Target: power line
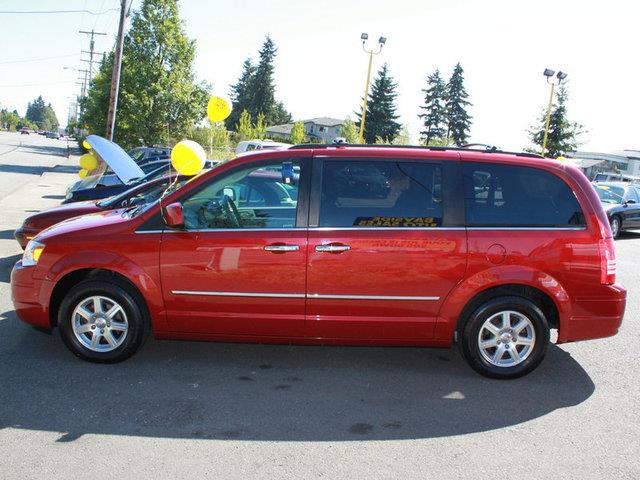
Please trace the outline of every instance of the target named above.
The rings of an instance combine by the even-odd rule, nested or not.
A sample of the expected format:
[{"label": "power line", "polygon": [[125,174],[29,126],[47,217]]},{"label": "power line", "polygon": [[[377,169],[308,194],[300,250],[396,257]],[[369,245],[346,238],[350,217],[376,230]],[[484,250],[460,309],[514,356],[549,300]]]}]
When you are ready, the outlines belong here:
[{"label": "power line", "polygon": [[41,86],[46,85],[65,84],[72,83],[75,81],[62,81],[58,82],[44,82],[40,83],[24,84],[4,85],[0,85],[0,88],[7,88],[20,87]]},{"label": "power line", "polygon": [[78,10],[59,10],[37,11],[0,11],[0,14],[56,14],[79,13],[85,13],[96,16],[102,15],[109,12],[113,11],[117,11],[118,9],[111,8],[100,12],[95,12],[88,10],[84,9]]},{"label": "power line", "polygon": [[74,54],[54,56],[29,59],[18,60],[8,61],[4,61],[0,62],[0,65],[8,64],[25,63],[32,62],[43,61],[62,58],[66,58],[76,56],[75,52]]}]

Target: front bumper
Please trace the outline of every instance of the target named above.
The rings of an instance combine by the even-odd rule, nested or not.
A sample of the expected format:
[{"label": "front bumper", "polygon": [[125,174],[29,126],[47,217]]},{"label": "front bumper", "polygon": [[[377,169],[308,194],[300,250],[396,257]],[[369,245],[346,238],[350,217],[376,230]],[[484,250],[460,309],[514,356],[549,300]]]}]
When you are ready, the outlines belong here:
[{"label": "front bumper", "polygon": [[617,334],[622,322],[626,305],[627,290],[621,285],[616,284],[603,286],[599,294],[586,297],[577,296],[574,300],[573,315],[561,324],[558,334],[558,343],[563,343],[582,340],[588,340],[613,336]]},{"label": "front bumper", "polygon": [[21,260],[15,264],[11,274],[11,287],[12,299],[16,313],[22,321],[36,327],[47,330],[51,328],[48,309],[48,302],[42,301],[43,285],[44,280],[36,279],[33,278],[34,267],[23,267]]}]

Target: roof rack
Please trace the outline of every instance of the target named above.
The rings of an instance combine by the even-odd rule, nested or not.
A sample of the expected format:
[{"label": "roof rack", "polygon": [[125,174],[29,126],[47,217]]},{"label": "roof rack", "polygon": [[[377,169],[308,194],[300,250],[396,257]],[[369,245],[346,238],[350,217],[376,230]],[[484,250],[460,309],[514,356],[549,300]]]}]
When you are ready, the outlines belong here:
[{"label": "roof rack", "polygon": [[411,149],[418,149],[436,151],[469,151],[483,153],[500,153],[533,158],[545,158],[538,154],[523,152],[513,152],[500,150],[494,147],[488,148],[449,147],[439,146],[400,145],[378,144],[351,144],[347,143],[323,144],[306,143],[291,146],[289,149],[321,149],[334,148],[351,147],[374,148],[388,148]]}]

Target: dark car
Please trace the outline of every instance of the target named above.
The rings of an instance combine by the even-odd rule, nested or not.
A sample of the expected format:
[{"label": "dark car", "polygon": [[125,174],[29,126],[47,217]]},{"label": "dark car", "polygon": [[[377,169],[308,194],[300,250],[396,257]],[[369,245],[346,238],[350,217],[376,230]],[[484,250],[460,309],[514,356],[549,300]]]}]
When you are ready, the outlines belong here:
[{"label": "dark car", "polygon": [[29,135],[30,133],[29,129],[25,127],[24,127],[20,129],[20,133],[23,134]]},{"label": "dark car", "polygon": [[169,159],[170,157],[171,149],[162,147],[138,147],[132,149],[127,152],[132,159],[139,165],[158,160]]},{"label": "dark car", "polygon": [[162,164],[157,166],[152,170],[142,177],[134,179],[127,183],[120,182],[109,185],[99,185],[88,188],[82,188],[67,192],[65,199],[62,204],[74,203],[75,202],[91,200],[97,200],[120,194],[134,187],[161,177],[173,171],[170,163],[163,162]]},{"label": "dark car", "polygon": [[622,230],[633,229],[640,229],[640,185],[632,184],[625,182],[598,182],[594,184],[596,192],[602,203],[610,223],[613,237],[617,238]]}]

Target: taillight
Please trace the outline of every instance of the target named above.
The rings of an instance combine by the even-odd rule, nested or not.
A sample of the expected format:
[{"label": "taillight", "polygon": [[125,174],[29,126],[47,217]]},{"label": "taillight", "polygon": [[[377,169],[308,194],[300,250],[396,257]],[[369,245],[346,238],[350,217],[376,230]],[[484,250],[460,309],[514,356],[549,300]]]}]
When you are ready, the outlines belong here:
[{"label": "taillight", "polygon": [[616,262],[614,242],[612,238],[610,237],[598,241],[600,260],[601,285],[610,285],[615,283],[616,271]]}]

